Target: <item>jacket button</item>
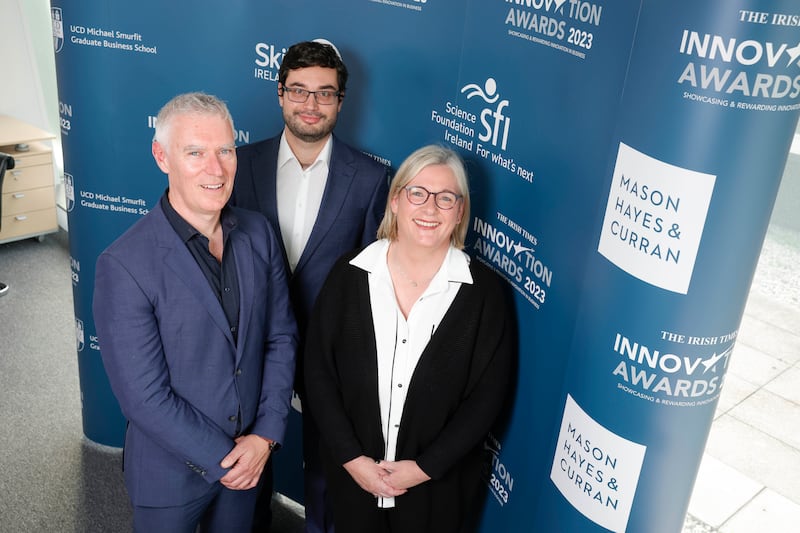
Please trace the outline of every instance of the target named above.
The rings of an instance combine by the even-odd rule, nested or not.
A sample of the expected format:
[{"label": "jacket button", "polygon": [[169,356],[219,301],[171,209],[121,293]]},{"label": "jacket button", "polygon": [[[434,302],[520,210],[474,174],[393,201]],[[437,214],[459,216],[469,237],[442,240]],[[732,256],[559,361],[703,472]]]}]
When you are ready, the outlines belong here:
[{"label": "jacket button", "polygon": [[237,420],[237,416],[236,415],[232,415],[229,417],[229,421],[234,422]]}]

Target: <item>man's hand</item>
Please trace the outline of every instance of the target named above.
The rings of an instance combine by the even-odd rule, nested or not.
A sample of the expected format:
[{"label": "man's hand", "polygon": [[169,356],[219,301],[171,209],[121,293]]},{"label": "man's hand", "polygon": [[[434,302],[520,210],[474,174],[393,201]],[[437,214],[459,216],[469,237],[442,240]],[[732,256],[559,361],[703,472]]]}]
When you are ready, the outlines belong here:
[{"label": "man's hand", "polygon": [[232,490],[247,490],[256,486],[266,463],[271,453],[269,441],[257,435],[252,434],[237,438],[235,447],[229,453],[220,463],[222,467],[231,469],[220,480],[223,486]]}]

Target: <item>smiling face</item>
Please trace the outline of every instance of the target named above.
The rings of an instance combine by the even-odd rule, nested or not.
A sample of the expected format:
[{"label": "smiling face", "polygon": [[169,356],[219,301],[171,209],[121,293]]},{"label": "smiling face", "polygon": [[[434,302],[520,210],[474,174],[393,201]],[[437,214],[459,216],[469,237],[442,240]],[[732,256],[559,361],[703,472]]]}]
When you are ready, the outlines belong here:
[{"label": "smiling face", "polygon": [[[325,105],[318,104],[314,95],[309,95],[307,100],[303,103],[292,102],[285,92],[279,98],[285,124],[289,134],[304,142],[313,143],[326,139],[335,127],[338,115],[342,105],[342,99],[337,99],[336,103]],[[337,73],[336,69],[314,66],[289,71],[285,83],[286,88],[299,88],[311,91],[325,90],[334,91],[339,91]]]},{"label": "smiling face", "polygon": [[169,201],[173,208],[188,222],[197,228],[200,220],[207,220],[219,215],[231,195],[237,163],[233,130],[229,121],[220,115],[191,113],[177,115],[171,118],[163,145],[158,141],[153,142],[152,151],[158,165],[169,177]]},{"label": "smiling face", "polygon": [[[405,245],[424,247],[432,252],[445,250],[449,247],[452,234],[463,215],[464,205],[460,199],[452,209],[447,210],[437,207],[432,194],[428,198],[422,205],[415,205],[409,202],[405,188],[391,199],[390,204],[397,221],[397,241]],[[443,164],[436,164],[425,167],[412,179],[407,183],[405,187],[416,186],[423,187],[432,193],[444,191],[449,191],[458,195],[462,194],[455,176],[451,168]]]}]

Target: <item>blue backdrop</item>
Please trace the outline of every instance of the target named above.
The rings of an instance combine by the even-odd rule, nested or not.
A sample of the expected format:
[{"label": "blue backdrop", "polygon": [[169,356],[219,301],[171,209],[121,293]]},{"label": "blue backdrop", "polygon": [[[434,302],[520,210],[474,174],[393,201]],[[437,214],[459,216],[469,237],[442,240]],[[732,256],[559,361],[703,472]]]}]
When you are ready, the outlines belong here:
[{"label": "blue backdrop", "polygon": [[[233,0],[226,3],[198,0],[189,8],[151,0],[120,4],[89,0],[79,4],[51,1],[66,175],[84,433],[98,443],[121,446],[125,424],[104,375],[91,310],[95,257],[153,205],[167,185],[150,154],[155,114],[172,95],[193,90],[210,91],[228,102],[236,124],[238,145],[273,136],[282,126],[276,92],[278,68],[285,48],[300,40],[327,38],[339,48],[351,74],[337,135],[395,168],[413,150],[432,141],[457,148],[468,162],[474,207],[467,248],[508,282],[519,324],[519,371],[509,410],[484,444],[492,460],[485,476],[489,492],[482,518],[482,531],[680,531],[798,115],[800,10],[792,0],[751,2],[527,0],[363,0],[344,2],[313,0]],[[299,412],[293,414],[286,444],[276,459],[276,489],[302,502]]]}]

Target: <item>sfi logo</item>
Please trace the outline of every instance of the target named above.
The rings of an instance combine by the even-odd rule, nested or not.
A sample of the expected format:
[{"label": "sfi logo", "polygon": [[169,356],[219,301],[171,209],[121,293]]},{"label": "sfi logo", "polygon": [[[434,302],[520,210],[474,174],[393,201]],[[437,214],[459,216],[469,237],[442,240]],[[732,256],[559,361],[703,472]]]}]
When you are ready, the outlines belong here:
[{"label": "sfi logo", "polygon": [[483,87],[474,83],[468,84],[461,88],[461,93],[466,95],[467,100],[478,97],[488,105],[480,113],[480,121],[484,131],[478,135],[479,139],[503,150],[506,149],[511,119],[503,113],[509,105],[509,100],[501,99],[497,87],[497,81],[493,78],[488,78],[485,82]]}]

